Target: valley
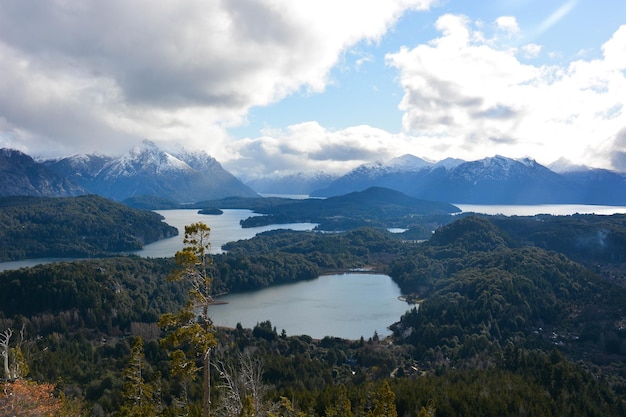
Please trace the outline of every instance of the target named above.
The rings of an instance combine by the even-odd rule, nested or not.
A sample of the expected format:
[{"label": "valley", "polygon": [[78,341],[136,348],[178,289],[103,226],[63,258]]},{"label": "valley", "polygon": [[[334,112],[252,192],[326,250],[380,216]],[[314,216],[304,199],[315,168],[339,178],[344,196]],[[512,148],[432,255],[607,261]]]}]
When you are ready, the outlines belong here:
[{"label": "valley", "polygon": [[[408,195],[396,189],[414,180],[394,181],[395,189],[383,187],[370,170],[369,186],[326,198],[263,197],[245,192],[239,195],[197,194],[198,200],[185,201],[164,192],[168,178],[161,175],[152,195],[129,192],[129,184],[142,182],[143,176],[194,165],[145,143],[123,162],[95,158],[102,174],[124,166],[125,183],[109,182],[123,202],[71,188],[38,188],[37,194],[0,197],[0,259],[15,260],[43,257],[64,258],[51,263],[0,272],[0,347],[6,360],[3,387],[34,401],[36,390],[54,390],[55,416],[200,415],[202,388],[197,371],[206,365],[191,341],[181,343],[186,326],[199,326],[188,300],[200,288],[171,279],[188,258],[192,277],[203,264],[210,290],[218,302],[233,300],[232,306],[212,303],[208,311],[212,363],[208,378],[216,415],[229,415],[225,409],[246,407],[229,396],[228,383],[256,371],[254,386],[241,386],[246,397],[268,416],[374,416],[377,403],[393,394],[393,415],[411,416],[558,415],[626,416],[626,266],[626,216],[614,205],[606,215],[585,214],[578,211],[608,209],[597,206],[570,206],[568,215],[468,212],[484,206],[445,203]],[[194,261],[185,247],[190,241],[185,228],[207,224],[211,230],[203,244],[208,263]],[[491,178],[505,188],[516,184],[498,180],[498,169],[520,167],[509,159],[497,158],[480,164],[496,168]],[[329,324],[377,322],[356,333],[336,333]],[[129,389],[141,389],[145,406],[139,409]],[[257,302],[269,310],[256,310],[251,295],[267,294],[269,298]],[[377,285],[391,285],[393,297],[367,281],[375,276]],[[460,199],[474,203],[514,201],[473,198]],[[183,319],[183,333],[174,333],[170,324]],[[463,166],[463,161],[447,162],[444,169]],[[0,410],[12,403],[0,393]],[[181,372],[179,360],[184,359],[191,372]],[[415,162],[407,156],[401,160],[403,169]],[[340,297],[344,304],[330,304],[332,294]],[[545,172],[529,160],[522,166]],[[443,191],[456,189],[441,182]],[[434,168],[419,162],[420,170]]]},{"label": "valley", "polygon": [[[339,233],[325,233],[303,230],[271,230],[223,245],[224,253],[213,253],[210,271],[214,293],[240,294],[289,283],[310,282],[325,273],[367,268],[388,275],[408,299],[419,300],[419,309],[409,308],[389,323],[389,333],[377,333],[356,340],[288,333],[264,317],[245,327],[240,323],[213,330],[217,340],[216,361],[235,364],[244,350],[263,363],[263,383],[268,390],[262,401],[278,404],[281,397],[290,398],[290,406],[312,416],[323,416],[345,396],[358,414],[369,407],[366,392],[382,393],[387,383],[395,393],[397,411],[410,414],[416,408],[435,406],[437,415],[485,415],[516,415],[520,408],[543,410],[541,415],[560,415],[566,398],[569,410],[589,409],[596,415],[622,415],[626,337],[620,324],[626,320],[626,290],[623,286],[623,255],[626,251],[626,222],[623,215],[515,216],[453,215],[422,243],[376,227],[359,226]],[[186,286],[165,279],[176,266],[173,258],[114,257],[69,261],[0,273],[1,329],[25,329],[25,343],[20,345],[30,380],[55,383],[66,393],[66,406],[78,406],[112,416],[123,406],[124,371],[134,341],[143,340],[143,383],[161,387],[160,408],[170,414],[186,383],[173,373],[156,323],[161,315],[184,305]],[[491,395],[475,402],[478,384]],[[208,224],[218,215],[196,215]],[[198,394],[190,393],[188,405],[198,401]],[[215,403],[226,400],[216,388]],[[220,376],[212,374],[213,384],[220,387]],[[382,301],[375,298],[361,300],[368,305]],[[507,387],[506,399],[499,396],[503,385]],[[598,404],[596,392],[603,392],[603,401]],[[527,393],[545,392],[537,398]]]}]

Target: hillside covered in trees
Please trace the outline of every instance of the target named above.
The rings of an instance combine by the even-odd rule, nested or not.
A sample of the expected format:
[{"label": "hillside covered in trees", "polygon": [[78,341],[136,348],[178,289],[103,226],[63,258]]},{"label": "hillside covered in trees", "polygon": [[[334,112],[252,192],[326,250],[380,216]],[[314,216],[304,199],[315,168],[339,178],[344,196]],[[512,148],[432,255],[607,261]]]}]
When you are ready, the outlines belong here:
[{"label": "hillside covered in trees", "polygon": [[[263,233],[252,239],[228,244],[226,253],[214,256],[209,268],[215,293],[253,290],[282,283],[310,279],[331,271],[362,267],[389,274],[409,298],[420,304],[393,323],[393,335],[386,339],[348,340],[328,337],[318,341],[306,336],[289,336],[261,318],[255,328],[215,329],[217,345],[213,351],[212,394],[214,415],[319,416],[626,416],[626,295],[622,254],[626,253],[624,216],[582,216],[517,218],[465,216],[437,230],[427,242],[419,242],[376,228],[360,228],[342,233],[276,231]],[[38,384],[52,383],[62,406],[56,415],[79,415],[66,410],[84,409],[87,415],[140,415],[133,388],[142,388],[143,407],[148,403],[153,415],[201,415],[199,402],[202,395],[200,381],[184,380],[167,354],[157,322],[164,313],[176,311],[185,305],[186,286],[166,280],[175,266],[174,260],[125,257],[58,263],[0,273],[0,336],[13,329],[8,345],[20,354],[14,362],[28,366],[24,378]],[[0,411],[8,399],[0,394]]]},{"label": "hillside covered in trees", "polygon": [[257,214],[241,222],[243,227],[254,227],[272,224],[281,224],[303,222],[318,223],[317,230],[332,231],[350,230],[360,227],[395,228],[409,228],[417,226],[414,233],[420,232],[420,239],[428,238],[433,229],[452,220],[451,214],[460,212],[459,208],[451,204],[414,198],[397,191],[381,187],[372,187],[365,190],[323,199],[310,198],[298,200],[283,198],[229,198],[198,203],[197,205],[202,208],[201,213],[208,213],[212,210],[223,208],[244,208],[253,210]]},{"label": "hillside covered in trees", "polygon": [[166,237],[174,236],[178,233],[177,229],[164,223],[161,216],[151,211],[137,210],[95,195],[87,195],[76,197],[0,197],[0,261],[47,257],[100,257],[122,252],[141,249],[144,245]]}]

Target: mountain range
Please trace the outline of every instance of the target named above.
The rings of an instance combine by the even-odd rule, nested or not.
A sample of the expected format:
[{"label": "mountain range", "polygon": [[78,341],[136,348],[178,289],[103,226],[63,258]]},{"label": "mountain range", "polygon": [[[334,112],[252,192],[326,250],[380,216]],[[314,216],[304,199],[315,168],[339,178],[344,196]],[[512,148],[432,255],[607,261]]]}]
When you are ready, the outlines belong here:
[{"label": "mountain range", "polygon": [[328,187],[312,191],[311,196],[326,197],[340,195],[374,186],[391,188],[416,198],[463,204],[594,204],[620,205],[626,204],[626,175],[608,170],[579,167],[557,172],[529,158],[513,159],[501,156],[490,157],[475,161],[466,161],[449,158],[433,164],[412,155],[405,155],[384,163],[380,162],[362,165],[331,182]]},{"label": "mountain range", "polygon": [[116,200],[120,200],[145,195],[156,196],[182,203],[191,203],[203,200],[222,198],[232,196],[257,197],[256,193],[226,170],[214,158],[203,152],[190,152],[183,150],[176,153],[165,152],[149,141],[144,141],[141,145],[135,146],[126,155],[115,157],[94,154],[88,155],[77,155],[50,160],[36,161],[31,157],[16,150],[2,149],[0,153],[0,171],[5,179],[0,187],[0,196],[26,195],[39,196],[74,196],[84,194],[96,194]]},{"label": "mountain range", "polygon": [[0,196],[28,195],[37,196],[73,196],[85,194],[96,194],[119,201],[147,196],[180,204],[234,197],[258,197],[257,193],[272,194],[298,194],[316,197],[331,197],[365,190],[371,187],[385,187],[418,199],[463,204],[589,204],[626,205],[626,174],[607,170],[568,165],[560,160],[552,169],[529,158],[517,159],[497,156],[471,161],[450,158],[437,162],[432,162],[407,154],[385,162],[375,162],[362,165],[339,177],[322,172],[300,173],[283,176],[273,175],[249,181],[245,184],[223,168],[217,160],[205,153],[188,151],[166,152],[151,142],[146,141],[130,150],[126,155],[115,157],[95,154],[74,156],[38,161],[20,151],[0,148],[0,174],[4,177],[0,187]]}]

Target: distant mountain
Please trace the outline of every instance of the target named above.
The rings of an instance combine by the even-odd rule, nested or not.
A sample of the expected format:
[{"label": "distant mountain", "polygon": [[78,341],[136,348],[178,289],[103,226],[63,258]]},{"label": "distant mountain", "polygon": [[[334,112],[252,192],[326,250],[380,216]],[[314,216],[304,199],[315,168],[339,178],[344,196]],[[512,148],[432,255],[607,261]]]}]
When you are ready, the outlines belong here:
[{"label": "distant mountain", "polygon": [[95,154],[89,155],[76,155],[68,157],[42,161],[42,164],[49,169],[78,185],[84,188],[89,188],[103,168],[114,159],[113,157]]},{"label": "distant mountain", "polygon": [[[359,191],[372,186],[381,186],[400,191],[413,197],[427,200],[471,204],[535,204],[558,203],[603,204],[626,204],[626,183],[624,175],[604,170],[571,171],[559,174],[529,158],[517,160],[500,156],[496,156],[476,161],[468,162],[456,159],[446,159],[433,165],[416,157],[413,164],[401,165],[395,160],[385,163],[378,163],[374,165],[363,165],[336,180],[327,188],[314,191],[311,196],[326,197],[344,194],[353,191]],[[406,155],[403,160],[412,161]]]},{"label": "distant mountain", "polygon": [[233,196],[255,196],[256,194],[223,168],[215,159],[204,153],[184,153],[179,157],[161,150],[153,142],[144,141],[141,145],[134,147],[127,155],[109,162],[97,175],[90,188],[97,194],[120,200],[141,195],[154,195],[163,197],[183,203]]},{"label": "distant mountain", "polygon": [[326,188],[312,192],[312,196],[325,197],[345,194],[355,191],[361,191],[374,186],[394,189],[400,191],[405,192],[414,184],[416,176],[420,173],[432,167],[433,164],[415,156],[411,155],[404,155],[393,159],[387,163],[379,161],[369,164],[365,164],[358,167],[334,181]]},{"label": "distant mountain", "polygon": [[43,161],[42,165],[59,176],[66,178],[73,183],[82,186],[87,192],[118,200],[141,196],[155,196],[181,203],[190,203],[210,199],[216,199],[232,196],[252,197],[258,195],[227,171],[213,158],[203,152],[195,152],[181,151],[176,154],[165,152],[149,141],[145,141],[131,149],[128,154],[117,158],[98,155],[78,155],[52,160]]},{"label": "distant mountain", "polygon": [[10,149],[0,149],[0,173],[2,180],[0,183],[0,196],[17,196],[21,195],[36,196],[73,196],[87,193],[86,190],[62,175],[57,174],[44,165],[37,162],[31,157],[19,151]]},{"label": "distant mountain", "polygon": [[462,163],[444,172],[440,170],[431,171],[424,182],[426,186],[412,189],[408,194],[423,197],[428,194],[431,199],[478,204],[529,204],[573,202],[573,198],[575,194],[573,185],[568,180],[531,159],[516,160],[500,156],[496,156],[476,161]]},{"label": "distant mountain", "polygon": [[577,198],[578,201],[588,201],[596,204],[621,205],[626,204],[626,175],[624,174],[602,169],[594,169],[585,168],[581,169],[561,173],[561,175],[575,185],[578,193]]},{"label": "distant mountain", "polygon": [[245,184],[256,191],[263,194],[278,194],[301,195],[308,195],[315,190],[326,187],[337,178],[337,176],[322,172],[318,171],[310,173],[299,173],[287,175],[273,175],[248,181]]},{"label": "distant mountain", "polygon": [[[459,208],[447,203],[428,201],[411,197],[397,191],[381,187],[372,187],[362,191],[321,199],[313,198],[281,202],[263,207],[255,207],[255,212],[263,215],[251,217],[241,222],[243,227],[253,227],[271,224],[281,224],[301,222],[307,222],[318,223],[318,230],[347,230],[363,226],[388,228],[393,227],[405,227],[417,223],[421,220],[435,218],[443,216],[448,220],[449,214],[461,212]],[[212,207],[207,204],[207,209]]]}]

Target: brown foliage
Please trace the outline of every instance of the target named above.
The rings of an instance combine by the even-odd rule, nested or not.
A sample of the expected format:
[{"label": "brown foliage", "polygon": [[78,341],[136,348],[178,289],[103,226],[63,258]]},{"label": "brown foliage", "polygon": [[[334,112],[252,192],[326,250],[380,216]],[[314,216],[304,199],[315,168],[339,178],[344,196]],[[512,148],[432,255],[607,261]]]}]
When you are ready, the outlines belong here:
[{"label": "brown foliage", "polygon": [[62,407],[62,401],[58,398],[54,396],[54,385],[46,383],[37,383],[20,380],[15,380],[17,381],[0,384],[0,416],[31,417],[51,417],[57,415]]}]

